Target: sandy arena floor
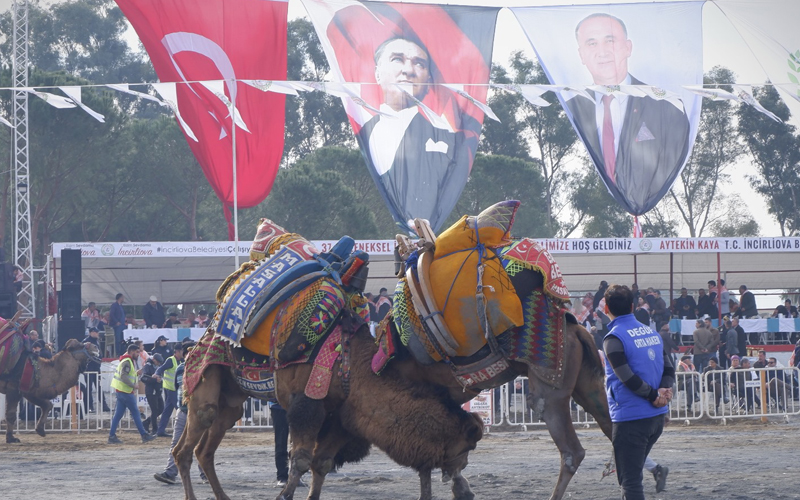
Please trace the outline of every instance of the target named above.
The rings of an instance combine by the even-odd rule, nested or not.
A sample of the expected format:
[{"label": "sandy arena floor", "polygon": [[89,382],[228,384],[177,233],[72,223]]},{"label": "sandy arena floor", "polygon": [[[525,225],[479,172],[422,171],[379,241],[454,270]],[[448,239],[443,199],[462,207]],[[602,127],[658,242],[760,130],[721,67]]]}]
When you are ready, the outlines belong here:
[{"label": "sandy arena floor", "polygon": [[[671,424],[651,453],[658,462],[670,468],[666,491],[656,495],[652,476],[646,473],[644,484],[648,499],[671,500],[713,499],[717,500],[782,499],[800,499],[797,480],[797,439],[800,423],[774,423],[766,424],[738,421],[727,426],[712,424],[686,426]],[[137,434],[119,433],[122,440],[132,444],[117,446],[106,445],[106,433],[51,434],[44,438],[27,433],[18,435],[24,442],[16,445],[0,445],[0,499],[15,500],[93,499],[121,500],[169,498],[184,498],[181,485],[168,486],[153,480],[153,473],[162,471],[166,463],[169,440],[161,439],[142,445]],[[487,434],[470,457],[470,463],[465,472],[478,499],[548,499],[557,475],[559,456],[545,429],[527,432],[494,432]],[[232,499],[274,499],[280,490],[276,489],[271,432],[232,432],[223,441],[216,458],[217,470],[226,491]],[[419,492],[417,476],[412,470],[399,467],[378,450],[374,450],[363,464],[345,466],[339,473],[329,475],[322,493],[324,499],[416,499]],[[610,444],[598,429],[582,429],[578,432],[588,455],[568,488],[567,499],[600,500],[621,498],[614,476],[600,480],[604,464],[611,454]],[[434,483],[434,498],[450,499],[449,486],[441,483],[437,472]],[[200,499],[213,498],[210,486],[199,484],[195,467],[195,490]],[[305,498],[308,489],[300,487],[295,498]]]}]

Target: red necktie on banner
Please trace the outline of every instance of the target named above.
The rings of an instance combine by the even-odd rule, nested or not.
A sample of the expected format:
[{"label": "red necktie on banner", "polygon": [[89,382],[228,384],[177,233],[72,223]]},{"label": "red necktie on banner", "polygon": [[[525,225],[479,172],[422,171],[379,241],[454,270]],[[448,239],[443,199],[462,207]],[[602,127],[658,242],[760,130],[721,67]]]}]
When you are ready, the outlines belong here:
[{"label": "red necktie on banner", "polygon": [[611,183],[616,184],[615,179],[615,144],[614,133],[611,114],[610,103],[615,98],[611,95],[604,95],[602,99],[604,106],[603,133],[603,154],[605,169],[607,175]]}]

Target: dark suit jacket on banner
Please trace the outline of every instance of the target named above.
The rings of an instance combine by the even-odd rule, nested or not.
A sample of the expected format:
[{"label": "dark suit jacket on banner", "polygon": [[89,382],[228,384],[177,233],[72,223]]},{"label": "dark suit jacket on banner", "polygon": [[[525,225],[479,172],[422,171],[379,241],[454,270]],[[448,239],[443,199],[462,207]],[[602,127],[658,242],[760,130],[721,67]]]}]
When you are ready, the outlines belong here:
[{"label": "dark suit jacket on banner", "polygon": [[[361,148],[375,180],[391,211],[396,220],[407,221],[413,217],[427,218],[435,229],[440,227],[454,207],[469,176],[471,159],[476,149],[475,141],[466,141],[464,132],[454,132],[434,127],[421,113],[417,113],[411,120],[396,151],[391,168],[379,175],[371,158],[369,141],[375,127],[382,119],[391,120],[378,114],[364,124],[358,135]],[[459,186],[459,189],[442,189],[444,185]],[[479,131],[481,126],[476,122]]]},{"label": "dark suit jacket on banner", "polygon": [[[586,146],[595,165],[615,199],[633,214],[642,214],[653,208],[666,193],[681,170],[689,149],[689,121],[685,113],[666,100],[658,100],[648,97],[628,96],[624,120],[616,153],[615,170],[616,179],[610,180],[606,174],[601,144],[597,129],[595,102],[579,96],[566,101],[577,131]],[[631,77],[632,85],[644,85],[641,81]]]}]

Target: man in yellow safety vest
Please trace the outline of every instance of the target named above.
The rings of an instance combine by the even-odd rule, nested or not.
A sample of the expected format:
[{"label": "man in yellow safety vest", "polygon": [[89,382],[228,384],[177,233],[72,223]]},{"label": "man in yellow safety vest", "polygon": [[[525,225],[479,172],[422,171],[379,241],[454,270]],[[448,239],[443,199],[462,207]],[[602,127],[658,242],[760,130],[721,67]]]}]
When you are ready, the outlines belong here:
[{"label": "man in yellow safety vest", "polygon": [[110,386],[116,391],[116,407],[112,421],[108,440],[108,444],[119,444],[123,442],[116,436],[116,430],[127,408],[130,412],[144,443],[151,441],[155,438],[145,431],[142,423],[134,389],[137,385],[137,373],[134,363],[134,359],[138,358],[141,349],[135,344],[128,346],[126,354],[120,357],[120,361]]},{"label": "man in yellow safety vest", "polygon": [[166,428],[174,410],[178,408],[177,399],[177,394],[175,381],[177,368],[183,359],[183,349],[181,344],[176,344],[174,348],[174,354],[165,361],[156,371],[155,378],[162,380],[162,387],[164,391],[164,409],[161,415],[158,428],[156,434],[159,437],[172,437],[166,433]]}]

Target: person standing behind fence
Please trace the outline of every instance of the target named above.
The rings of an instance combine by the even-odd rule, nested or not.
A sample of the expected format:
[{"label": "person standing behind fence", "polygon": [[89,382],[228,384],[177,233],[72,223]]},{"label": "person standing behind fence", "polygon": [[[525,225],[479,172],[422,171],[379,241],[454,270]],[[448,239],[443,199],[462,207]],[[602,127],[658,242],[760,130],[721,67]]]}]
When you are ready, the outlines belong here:
[{"label": "person standing behind fence", "polygon": [[178,407],[177,402],[177,393],[175,383],[176,370],[183,359],[183,348],[181,344],[174,345],[174,354],[165,361],[156,371],[154,378],[161,381],[164,393],[164,409],[161,415],[159,424],[157,429],[156,436],[161,437],[170,437],[165,431],[174,410]]},{"label": "person standing behind fence", "polygon": [[123,351],[124,340],[123,337],[123,333],[126,327],[125,322],[126,316],[122,304],[124,301],[124,295],[121,293],[117,293],[115,297],[115,302],[111,304],[109,319],[109,325],[114,329],[115,337],[115,346],[117,355]]},{"label": "person standing behind fence", "polygon": [[141,419],[134,390],[137,384],[137,375],[133,360],[139,353],[139,347],[134,344],[128,346],[126,354],[122,356],[110,386],[116,391],[116,408],[113,416],[108,440],[108,444],[123,444],[116,434],[116,430],[126,410],[129,410],[144,443],[151,441],[155,438],[145,431]]},{"label": "person standing behind fence", "polygon": [[650,328],[636,321],[632,313],[632,293],[625,285],[613,285],[605,291],[605,312],[611,318],[610,329],[604,340],[604,350],[606,354],[606,389],[611,418],[613,423],[612,439],[619,483],[623,489],[626,500],[644,500],[643,485],[643,469],[646,457],[663,431],[664,415],[668,412],[675,375],[669,356],[663,348],[660,336]]},{"label": "person standing behind fence", "polygon": [[268,403],[274,431],[274,448],[275,462],[277,474],[277,487],[285,487],[288,480],[289,466],[288,468],[289,459],[288,446],[289,428],[286,410],[275,401],[269,401]]},{"label": "person standing behind fence", "polygon": [[[100,362],[90,360],[87,365],[86,369],[87,381],[87,395],[85,404],[88,412],[95,412],[94,396],[97,391],[98,383],[98,376],[101,366]],[[100,349],[99,334],[97,328],[91,327],[87,336],[83,339],[82,343],[93,343],[97,348],[99,353],[103,351]]]},{"label": "person standing behind fence", "polygon": [[696,369],[692,361],[692,357],[688,355],[681,356],[676,372],[688,374],[678,377],[677,390],[686,392],[686,408],[689,413],[693,413],[693,404],[699,401],[699,396],[696,394],[694,377],[691,373],[696,373]]},{"label": "person standing behind fence", "polygon": [[696,328],[693,333],[694,346],[693,347],[693,360],[699,372],[702,372],[707,364],[712,352],[712,335],[701,319],[696,322]]}]

